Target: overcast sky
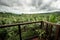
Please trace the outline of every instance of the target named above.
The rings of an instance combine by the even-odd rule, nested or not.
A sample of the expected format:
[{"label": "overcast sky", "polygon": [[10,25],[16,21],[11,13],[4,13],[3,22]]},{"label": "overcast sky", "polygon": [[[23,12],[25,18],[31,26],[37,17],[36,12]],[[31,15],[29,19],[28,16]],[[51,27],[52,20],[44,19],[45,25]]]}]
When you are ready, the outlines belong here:
[{"label": "overcast sky", "polygon": [[19,13],[23,13],[21,12],[26,13],[31,13],[29,12],[33,13],[32,12],[38,13],[36,12],[40,13],[38,12],[42,13],[43,12],[53,11],[60,10],[60,0],[0,0],[0,12],[6,12]]}]

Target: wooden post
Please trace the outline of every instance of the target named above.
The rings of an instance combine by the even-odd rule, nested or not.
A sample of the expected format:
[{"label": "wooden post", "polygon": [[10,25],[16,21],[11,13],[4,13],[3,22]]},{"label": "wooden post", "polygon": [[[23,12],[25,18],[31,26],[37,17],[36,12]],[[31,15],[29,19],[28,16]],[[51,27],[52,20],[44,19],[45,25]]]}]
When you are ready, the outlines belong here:
[{"label": "wooden post", "polygon": [[59,35],[59,30],[60,26],[56,26],[56,29],[55,40],[58,40],[58,35],[59,37],[58,33]]},{"label": "wooden post", "polygon": [[45,36],[46,34],[45,38],[47,39],[44,40],[48,40],[48,33],[49,35],[48,28],[48,23],[46,23],[46,30],[45,28],[46,33]]},{"label": "wooden post", "polygon": [[52,29],[53,25],[50,25],[49,34],[49,40],[52,40],[51,36],[52,32]]},{"label": "wooden post", "polygon": [[44,23],[45,22],[41,21],[41,28],[40,26],[41,30],[44,26]]},{"label": "wooden post", "polygon": [[18,28],[20,40],[22,40],[21,32],[21,28],[19,24],[18,27]]}]

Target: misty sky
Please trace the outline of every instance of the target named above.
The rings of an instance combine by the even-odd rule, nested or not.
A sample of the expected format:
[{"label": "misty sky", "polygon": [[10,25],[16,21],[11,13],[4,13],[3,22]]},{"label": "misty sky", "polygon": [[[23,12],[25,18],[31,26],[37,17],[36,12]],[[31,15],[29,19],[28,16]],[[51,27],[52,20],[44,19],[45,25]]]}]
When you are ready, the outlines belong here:
[{"label": "misty sky", "polygon": [[7,12],[18,13],[22,13],[23,11],[23,13],[36,12],[44,12],[53,11],[60,10],[60,0],[0,0],[0,12]]}]

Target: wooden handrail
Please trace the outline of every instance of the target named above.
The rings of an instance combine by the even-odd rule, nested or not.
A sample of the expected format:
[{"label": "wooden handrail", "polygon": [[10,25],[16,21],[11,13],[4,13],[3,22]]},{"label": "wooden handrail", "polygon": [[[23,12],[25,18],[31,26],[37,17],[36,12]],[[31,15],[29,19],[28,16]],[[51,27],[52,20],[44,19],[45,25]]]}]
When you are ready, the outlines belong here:
[{"label": "wooden handrail", "polygon": [[56,26],[60,26],[60,24],[50,22],[46,21],[42,21],[45,23]]},{"label": "wooden handrail", "polygon": [[20,25],[24,25],[36,23],[40,23],[42,21],[38,21],[36,22],[30,22],[18,23],[10,24],[0,25],[0,28],[2,28],[14,26]]},{"label": "wooden handrail", "polygon": [[[13,26],[22,25],[31,24],[36,23],[40,23],[41,21],[38,21],[34,22],[28,22],[20,23],[16,23],[10,24],[0,25],[0,28],[4,28],[10,26],[8,27]],[[60,24],[58,24],[46,21],[42,21],[42,22],[46,23],[51,25],[60,26]]]}]

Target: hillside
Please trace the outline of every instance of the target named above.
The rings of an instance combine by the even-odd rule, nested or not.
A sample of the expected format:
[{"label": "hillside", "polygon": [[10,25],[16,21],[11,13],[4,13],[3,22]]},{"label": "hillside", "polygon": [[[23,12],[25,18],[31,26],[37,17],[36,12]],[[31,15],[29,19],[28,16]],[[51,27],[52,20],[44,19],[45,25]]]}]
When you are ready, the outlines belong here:
[{"label": "hillside", "polygon": [[[46,21],[49,20],[54,20],[55,19],[55,21],[60,21],[59,17],[60,19],[60,12],[49,13],[45,13],[41,14],[43,13],[39,14],[16,14],[10,13],[4,12],[6,13],[0,12],[0,24],[7,24],[18,23],[22,22],[26,22],[30,21],[28,22],[33,21],[38,21],[42,20]],[[58,20],[56,19],[58,16]],[[54,19],[53,19],[53,18],[54,18]]]}]

